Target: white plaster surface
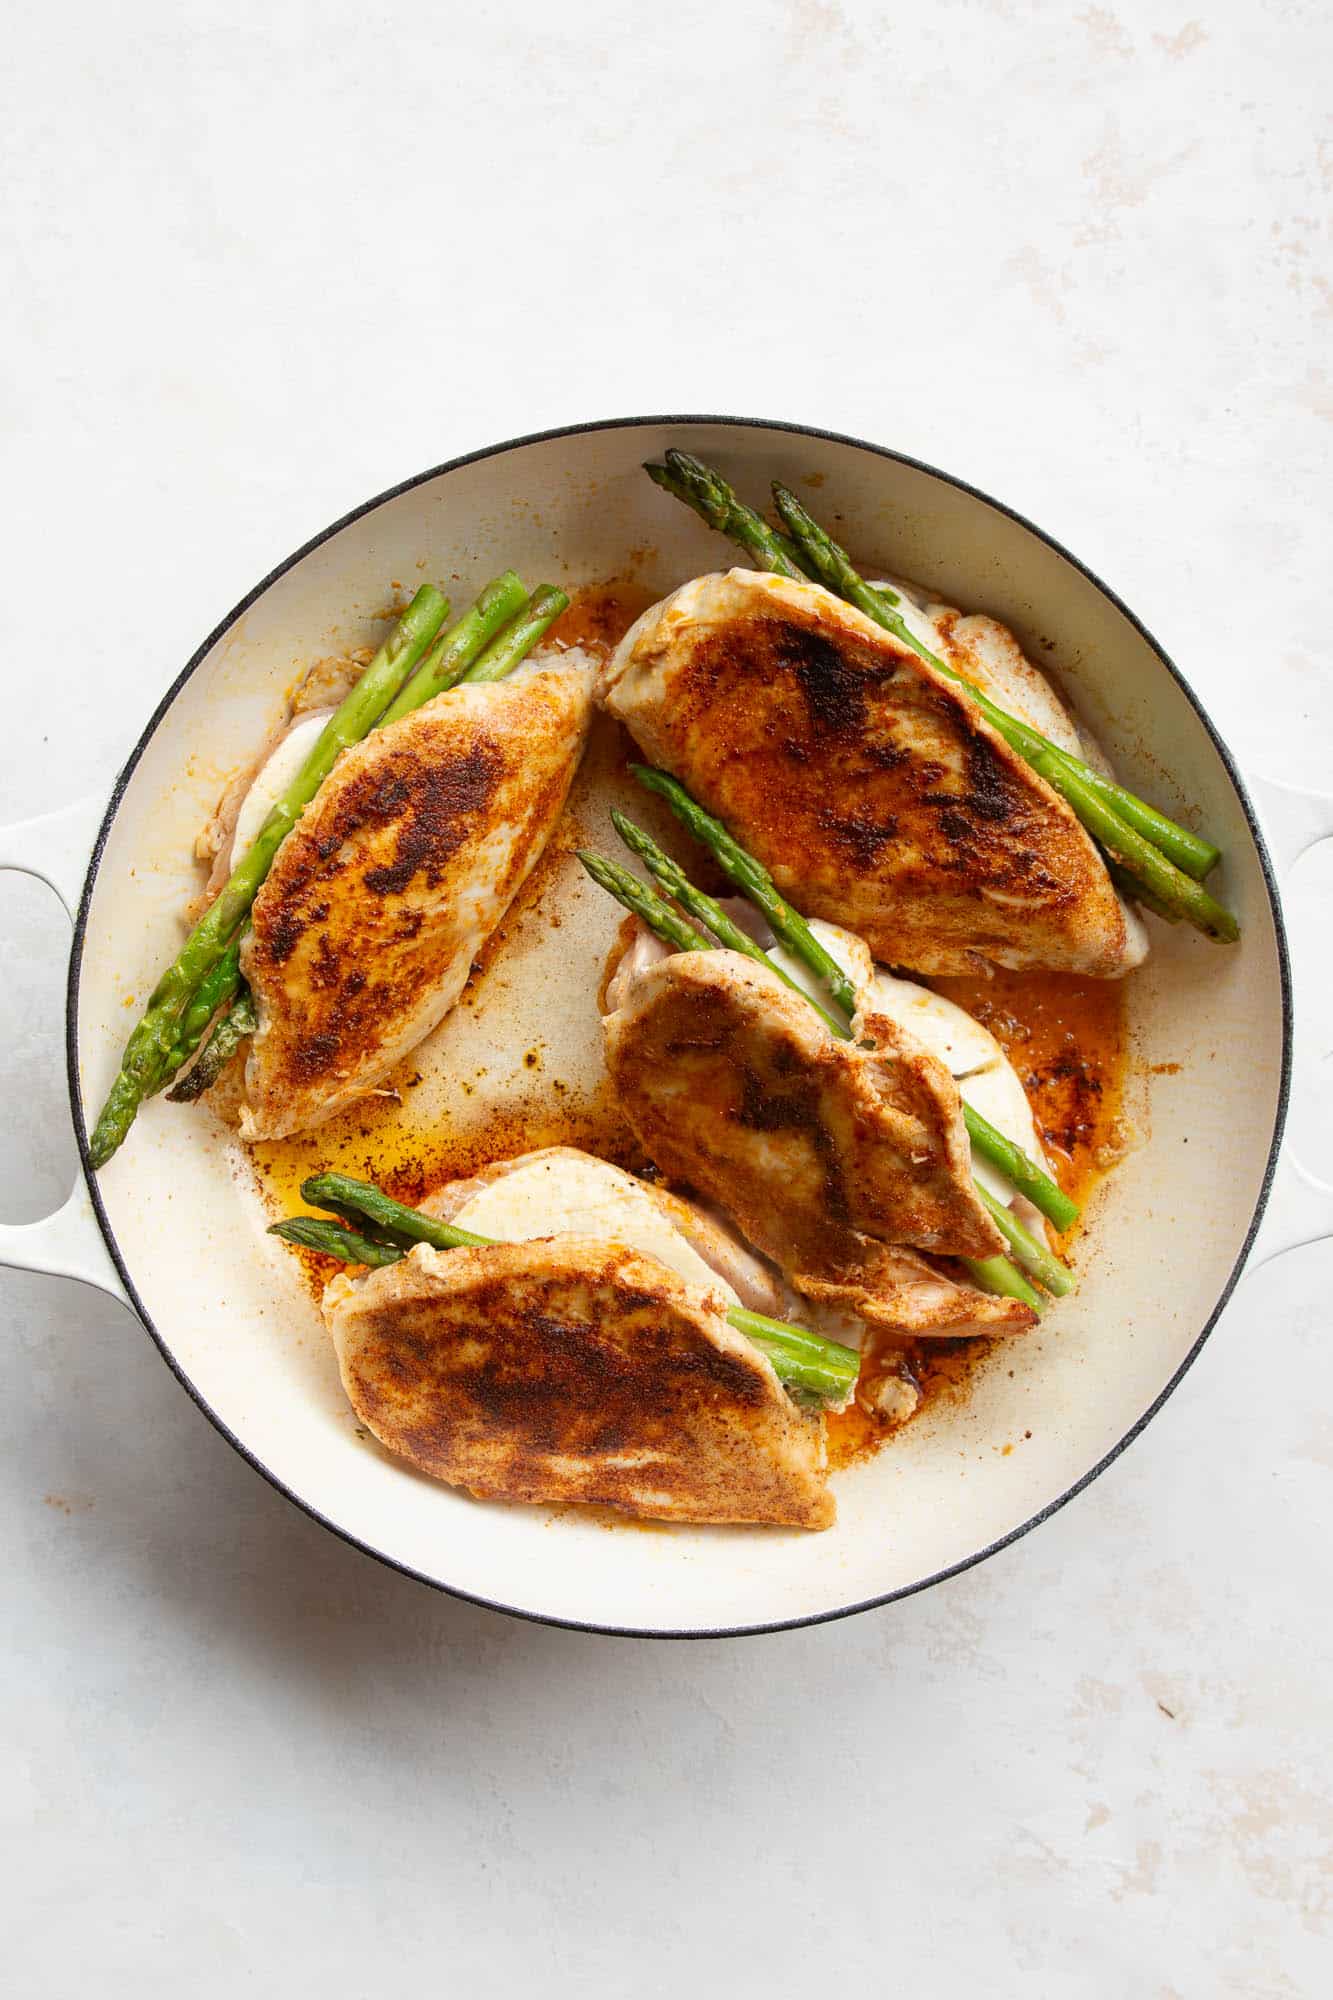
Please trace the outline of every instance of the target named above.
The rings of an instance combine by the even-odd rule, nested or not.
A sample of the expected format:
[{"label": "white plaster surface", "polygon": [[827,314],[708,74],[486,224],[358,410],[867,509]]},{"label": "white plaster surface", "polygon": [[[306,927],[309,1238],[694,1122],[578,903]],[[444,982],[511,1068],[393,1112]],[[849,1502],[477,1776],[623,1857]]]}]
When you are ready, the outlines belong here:
[{"label": "white plaster surface", "polygon": [[[461,6],[52,0],[9,13],[3,125],[6,630],[0,799],[15,819],[105,787],[153,703],[206,631],[270,565],[346,507],[429,463],[527,429],[634,411],[711,410],[795,418],[874,437],[961,474],[1037,519],[1109,579],[1181,661],[1248,770],[1329,786],[1328,543],[1328,10],[1295,0],[1070,7],[1010,0],[889,9],[849,0]],[[1285,2000],[1329,1991],[1330,1249],[1296,1252],[1247,1279],[1190,1377],[1145,1435],[1084,1497],[1000,1558],[921,1597],[836,1626],[750,1642],[668,1646],[530,1628],[435,1596],[333,1541],[252,1474],[187,1401],[125,1310],[73,1284],[0,1273],[0,1467],[8,1589],[0,1690],[8,1737],[0,1799],[5,1990],[18,2000],[307,1993],[781,1994],[813,1989],[1073,2000]],[[69,1184],[58,1025],[62,921],[41,889],[0,878],[7,978],[0,1000],[0,1216],[40,1215]],[[1292,896],[1307,1022],[1304,1103],[1329,1102],[1329,848],[1302,864]]]}]

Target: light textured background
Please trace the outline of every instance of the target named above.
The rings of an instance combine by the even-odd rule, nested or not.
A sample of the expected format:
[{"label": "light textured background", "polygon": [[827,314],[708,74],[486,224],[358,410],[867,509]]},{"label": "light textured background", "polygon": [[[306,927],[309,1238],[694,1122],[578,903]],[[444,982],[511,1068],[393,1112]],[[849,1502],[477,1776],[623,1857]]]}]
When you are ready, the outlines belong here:
[{"label": "light textured background", "polygon": [[[431,462],[531,427],[671,408],[792,417],[875,437],[964,475],[1042,522],[1112,581],[1182,662],[1248,769],[1328,784],[1329,261],[1319,233],[1333,177],[1328,10],[1299,0],[1074,7],[1009,0],[892,10],[852,0],[461,6],[47,2],[10,13],[4,110],[6,635],[0,769],[6,818],[104,788],[160,691],[217,618],[276,560],[349,505]],[[1054,1522],[982,1569],[880,1614],[778,1639],[674,1648],[531,1629],[433,1596],[334,1542],[264,1487],[185,1400],[126,1312],[70,1284],[0,1277],[0,1470],[10,1591],[2,1655],[5,1988],[19,1996],[439,1992],[784,1994],[805,1987],[1072,2000],[1280,2000],[1327,1991],[1330,1360],[1327,1247],[1294,1254],[1247,1281],[1186,1384],[1134,1449]],[[34,884],[2,880],[3,1214],[41,1214],[69,1182],[57,1020],[63,922]],[[1292,891],[1310,1006],[1306,1092],[1329,1088],[1327,847]]]}]

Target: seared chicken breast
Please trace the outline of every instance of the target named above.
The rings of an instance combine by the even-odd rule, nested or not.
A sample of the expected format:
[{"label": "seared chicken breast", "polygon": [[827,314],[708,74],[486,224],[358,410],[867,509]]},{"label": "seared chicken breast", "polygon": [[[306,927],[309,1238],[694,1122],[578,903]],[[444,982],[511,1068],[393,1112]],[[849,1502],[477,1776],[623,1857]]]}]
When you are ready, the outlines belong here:
[{"label": "seared chicken breast", "polygon": [[[815,919],[810,926],[816,938],[850,977],[858,999],[857,1033],[875,1039],[875,1017],[888,1017],[907,1035],[924,1046],[943,1063],[957,1084],[961,1097],[1032,1159],[1052,1171],[1024,1086],[995,1036],[960,1006],[922,985],[876,967],[863,940],[840,927]],[[748,910],[749,927],[769,958],[785,975],[817,999],[826,998],[815,975],[774,937],[765,920],[750,906],[730,901],[726,906],[739,922]],[[971,1174],[995,1199],[1012,1206],[1026,1225],[1044,1231],[1041,1214],[985,1158],[972,1151]]]},{"label": "seared chicken breast", "polygon": [[[939,1263],[905,1246],[893,1246],[864,1236],[840,1245],[840,1261],[825,1257],[819,1267],[791,1271],[792,1284],[814,1305],[863,1323],[854,1344],[866,1347],[877,1333],[921,1339],[959,1339],[1023,1331],[1035,1324],[1035,1314],[1020,1301],[987,1293],[966,1280],[962,1267]],[[827,1317],[821,1323],[832,1334]]]},{"label": "seared chicken breast", "polygon": [[876,1021],[876,1048],[837,1041],[810,1007],[766,968],[727,950],[667,956],[608,991],[618,1005],[603,1021],[608,1068],[626,1116],[655,1163],[727,1208],[751,1243],[775,1260],[802,1292],[814,1278],[833,1281],[864,1269],[867,1238],[976,1258],[1000,1252],[1004,1242],[973,1188],[959,1094],[945,1067],[887,1020]]},{"label": "seared chicken breast", "polygon": [[[873,1369],[882,1335],[953,1339],[1025,1329],[1033,1323],[1033,1313],[1019,1302],[984,1292],[967,1281],[960,1266],[935,1263],[897,1240],[901,1225],[886,1203],[875,1232],[842,1227],[818,1208],[795,1237],[787,1235],[785,1211],[772,1203],[800,1199],[805,1190],[788,1179],[786,1162],[759,1153],[751,1182],[727,1176],[730,1204],[745,1228],[748,1214],[773,1214],[773,1236],[755,1235],[815,1310],[815,1321],[831,1336],[861,1346]],[[855,1026],[857,1038],[919,1060],[930,1075],[932,1062],[957,1079],[960,1093],[978,1083],[988,1114],[1035,1159],[1044,1157],[1024,1091],[993,1038],[961,1009],[916,985],[877,971],[861,938],[817,919],[812,926],[820,942],[851,976],[861,1002]],[[722,954],[675,956],[641,924],[636,925],[607,985],[605,1028],[609,1045],[614,1031],[619,1054],[611,1075],[626,1076],[643,1124],[627,1102],[627,1114],[659,1164],[712,1191],[707,1161],[723,1153],[728,1164],[741,1140],[709,1129],[707,1113],[681,1119],[680,1105],[693,1094],[689,1078],[655,1075],[634,1042],[636,1015],[651,967],[712,962]],[[823,997],[812,973],[774,940],[759,912],[737,899],[723,906],[762,945],[778,969],[817,999]],[[1043,1230],[1042,1218],[980,1159],[970,1157],[970,1179],[993,1185],[998,1199],[1013,1200],[1031,1226]],[[679,1124],[675,1155],[658,1156],[659,1131]],[[790,1089],[790,1056],[778,1058],[783,1093]],[[735,1190],[747,1184],[753,1190],[744,1210],[736,1204]],[[824,1189],[813,1177],[807,1192],[816,1205],[824,1199]],[[803,1269],[792,1243],[808,1246]],[[723,1061],[721,1042],[712,1054]],[[772,1173],[772,1188],[759,1176]]]},{"label": "seared chicken breast", "polygon": [[658,1258],[598,1237],[563,1235],[440,1253],[425,1247],[357,1282],[341,1276],[325,1292],[325,1311],[347,1395],[361,1420],[383,1444],[428,1474],[483,1497],[528,1502],[595,1502],[670,1521],[763,1523],[817,1529],[833,1523],[822,1421],[801,1411],[786,1394],[766,1357],[729,1326],[718,1288],[686,1281]]},{"label": "seared chicken breast", "polygon": [[344,752],[280,850],[255,902],[241,965],[255,997],[259,1022],[246,1066],[242,1136],[263,1140],[315,1127],[371,1088],[442,1019],[458,998],[480,949],[537,860],[563,808],[590,724],[592,675],[585,654],[571,650],[553,658],[536,656],[503,682],[459,686]]},{"label": "seared chicken breast", "polygon": [[964,692],[907,646],[816,584],[736,568],[689,583],[639,618],[602,671],[598,690],[607,707],[624,722],[648,759],[672,771],[767,867],[800,908],[857,930],[880,961],[929,973],[977,972],[991,965],[1052,968],[1117,978],[1138,962],[1146,948],[1142,927],[1117,896],[1095,847],[1067,804],[991,729]]}]

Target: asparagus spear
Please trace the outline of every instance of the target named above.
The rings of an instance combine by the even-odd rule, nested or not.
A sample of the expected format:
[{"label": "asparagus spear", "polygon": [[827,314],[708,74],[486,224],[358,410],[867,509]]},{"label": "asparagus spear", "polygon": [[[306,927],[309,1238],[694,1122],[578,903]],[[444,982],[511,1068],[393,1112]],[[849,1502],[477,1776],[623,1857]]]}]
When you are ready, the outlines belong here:
[{"label": "asparagus spear", "polygon": [[680,916],[666,902],[628,870],[591,850],[577,850],[577,858],[594,881],[645,923],[663,941],[682,951],[711,948],[710,940]]},{"label": "asparagus spear", "polygon": [[[1214,941],[1234,942],[1240,933],[1234,917],[1117,809],[1122,799],[1134,799],[1007,715],[916,639],[897,610],[857,574],[844,550],[824,532],[787,488],[775,484],[774,495],[785,524],[819,572],[821,581],[960,685],[990,723],[1067,802],[1083,824],[1117,862],[1163,906],[1184,917]],[[1188,848],[1195,838],[1138,800],[1130,807],[1139,821],[1153,825],[1154,837],[1170,843],[1178,852]],[[1208,847],[1209,863],[1217,858],[1216,850]]]},{"label": "asparagus spear", "polygon": [[627,846],[644,860],[651,873],[688,913],[705,925],[722,946],[736,951],[764,965],[817,1011],[832,1033],[842,1039],[852,1038],[848,1026],[829,1012],[769,959],[761,947],[733,921],[717,901],[695,888],[683,871],[641,827],[613,808],[611,816],[618,833]]},{"label": "asparagus spear", "polygon": [[1108,872],[1119,894],[1126,900],[1136,900],[1144,907],[1150,910],[1163,921],[1174,925],[1181,920],[1180,910],[1161,903],[1147,888],[1116,862],[1108,861]]},{"label": "asparagus spear", "polygon": [[269,1232],[289,1242],[348,1262],[379,1268],[400,1262],[405,1253],[401,1248],[375,1240],[341,1224],[310,1216],[295,1216],[272,1226]]},{"label": "asparagus spear", "polygon": [[1014,1263],[1001,1254],[984,1260],[960,1259],[978,1288],[994,1295],[1017,1299],[1035,1313],[1040,1315],[1044,1302]]},{"label": "asparagus spear", "polygon": [[104,1166],[124,1140],[144,1097],[152,1093],[166,1072],[181,1016],[201,984],[223,955],[250,908],[283,839],[327,775],[341,749],[365,736],[430,644],[448,611],[447,600],[431,585],[422,586],[363,675],[331,717],[295,779],[267,817],[257,837],[153,991],[144,1014],[128,1040],[119,1071],[93,1132],[89,1151],[94,1168]]},{"label": "asparagus spear", "polygon": [[330,1208],[341,1214],[357,1213],[382,1229],[391,1230],[415,1243],[420,1242],[438,1249],[483,1246],[494,1239],[472,1233],[395,1201],[373,1184],[340,1173],[328,1172],[306,1178],[301,1187],[301,1197],[313,1207]]},{"label": "asparagus spear", "polygon": [[417,670],[382,716],[379,726],[388,726],[452,686],[467,673],[504,625],[527,604],[527,591],[514,571],[508,570],[485,586],[472,606],[454,626],[440,636]]},{"label": "asparagus spear", "polygon": [[760,568],[795,579],[802,575],[793,548],[755,512],[746,506],[722,478],[690,454],[672,449],[666,453],[666,465],[646,464],[644,468],[655,482],[694,509],[709,526],[725,534],[755,558]]},{"label": "asparagus spear", "polygon": [[[712,942],[682,923],[670,906],[629,871],[597,855],[580,850],[579,858],[595,880],[666,942],[681,950],[714,949]],[[1032,1302],[1035,1296],[1017,1271],[1010,1270],[1003,1255],[987,1260],[970,1260],[968,1265],[984,1288]],[[808,1003],[823,1012],[808,994],[801,993]],[[1005,1275],[1003,1284],[995,1282],[997,1272]],[[1037,1248],[1025,1229],[1021,1234]],[[984,1200],[984,1191],[977,1187]]]},{"label": "asparagus spear", "polygon": [[[966,689],[988,720],[1026,761],[1043,751],[1083,778],[1101,798],[1104,805],[1157,847],[1187,875],[1202,881],[1221,857],[1217,848],[1002,711],[956,671],[921,645],[895,610],[901,599],[889,586],[871,587],[858,577],[837,544],[825,535],[826,549],[775,531],[743,503],[720,476],[687,454],[668,451],[666,465],[645,465],[654,482],[694,509],[709,525],[729,535],[765,569],[791,577],[803,574],[846,597]],[[783,487],[789,507],[801,504]],[[842,577],[860,587],[856,593],[843,585]],[[1147,907],[1156,908],[1150,896],[1142,897]],[[1179,920],[1174,910],[1167,920]]]},{"label": "asparagus spear", "polygon": [[[645,788],[664,798],[688,830],[713,852],[727,874],[759,906],[779,940],[829,985],[835,999],[850,1021],[859,1005],[852,980],[815,937],[806,920],[781,897],[766,870],[731,836],[721,821],[706,812],[679,781],[666,772],[634,764],[630,769]],[[1063,1231],[1077,1218],[1077,1207],[1051,1177],[978,1112],[964,1102],[964,1117],[974,1149],[997,1168]]]},{"label": "asparagus spear", "polygon": [[200,984],[181,1017],[157,1089],[163,1088],[193,1056],[218,1009],[230,1005],[241,985],[239,954],[244,925],[218,962]]},{"label": "asparagus spear", "polygon": [[[832,1400],[843,1400],[855,1384],[860,1359],[856,1351],[813,1334],[808,1329],[772,1319],[738,1306],[728,1310],[727,1320],[768,1356],[781,1380],[789,1387]],[[360,1212],[380,1228],[440,1249],[482,1245],[495,1240],[473,1234],[398,1203],[374,1186],[340,1174],[324,1174],[309,1178],[302,1186],[302,1197],[314,1206],[333,1206],[335,1213]],[[396,1261],[405,1253],[388,1244],[359,1238],[335,1223],[321,1226],[317,1218],[301,1217],[273,1225],[270,1233],[351,1261],[379,1266]]]},{"label": "asparagus spear", "polygon": [[216,1082],[245,1039],[256,1031],[257,1019],[252,994],[247,986],[242,985],[236,999],[220,1020],[192,1066],[167,1094],[168,1102],[189,1102],[197,1100]]},{"label": "asparagus spear", "polygon": [[1057,1183],[1013,1141],[992,1125],[964,1099],[963,1104],[964,1122],[974,1149],[985,1158],[1021,1193],[1062,1232],[1071,1227],[1079,1215],[1079,1208]]},{"label": "asparagus spear", "polygon": [[461,677],[461,681],[472,684],[498,681],[512,671],[568,606],[569,599],[563,591],[553,585],[540,585],[530,600],[509,625],[497,635]]},{"label": "asparagus spear", "polygon": [[1009,1245],[1014,1261],[1055,1297],[1063,1297],[1074,1289],[1074,1282],[1070,1273],[1023,1224],[1010,1208],[999,1202],[977,1182],[977,1190],[984,1204]]},{"label": "asparagus spear", "polygon": [[857,999],[852,979],[816,938],[803,917],[783,900],[766,869],[734,839],[721,821],[706,812],[679,781],[664,771],[636,764],[629,767],[642,787],[664,798],[687,829],[712,852],[726,874],[763,913],[777,937],[828,984],[835,999],[849,1019],[856,1013]]}]

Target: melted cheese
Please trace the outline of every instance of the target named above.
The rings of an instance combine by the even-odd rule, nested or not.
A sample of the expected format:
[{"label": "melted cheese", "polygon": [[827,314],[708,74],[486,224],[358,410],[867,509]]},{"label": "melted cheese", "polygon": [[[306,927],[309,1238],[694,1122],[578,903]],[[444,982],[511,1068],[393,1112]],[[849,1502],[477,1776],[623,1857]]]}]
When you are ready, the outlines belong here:
[{"label": "melted cheese", "polygon": [[304,712],[280,740],[258,772],[244,798],[237,816],[231,845],[230,866],[234,868],[252,845],[270,811],[296,777],[333,711],[328,708]]},{"label": "melted cheese", "polygon": [[686,1280],[723,1295],[730,1304],[738,1303],[738,1296],[673,1225],[648,1190],[624,1171],[591,1156],[531,1161],[498,1178],[472,1196],[452,1218],[456,1226],[505,1241],[519,1241],[570,1233],[623,1244],[652,1256]]}]

